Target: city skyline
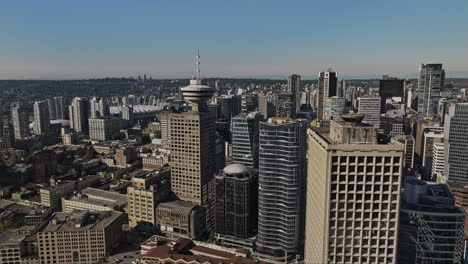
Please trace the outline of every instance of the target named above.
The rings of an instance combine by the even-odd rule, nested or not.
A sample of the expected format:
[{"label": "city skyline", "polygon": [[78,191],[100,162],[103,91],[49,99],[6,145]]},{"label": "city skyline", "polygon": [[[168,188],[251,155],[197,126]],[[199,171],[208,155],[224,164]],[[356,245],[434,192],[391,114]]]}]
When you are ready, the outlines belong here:
[{"label": "city skyline", "polygon": [[371,1],[349,2],[342,1],[333,7],[323,2],[295,2],[295,6],[287,2],[271,1],[224,3],[209,1],[189,3],[141,1],[137,4],[127,1],[81,1],[77,3],[64,3],[52,0],[37,2],[32,1],[18,2],[9,1],[0,5],[0,29],[5,33],[0,48],[0,79],[73,79],[134,76],[146,74],[155,78],[185,78],[194,74],[193,61],[188,60],[199,47],[203,56],[202,77],[273,78],[285,78],[292,73],[300,74],[305,79],[316,79],[316,73],[331,67],[338,72],[341,78],[376,78],[384,74],[405,78],[418,78],[417,70],[421,63],[440,62],[444,64],[448,78],[459,77],[468,77],[467,54],[464,49],[468,44],[468,37],[465,33],[467,2],[456,1],[444,6],[435,1],[414,2],[396,1],[389,3],[375,3]]}]

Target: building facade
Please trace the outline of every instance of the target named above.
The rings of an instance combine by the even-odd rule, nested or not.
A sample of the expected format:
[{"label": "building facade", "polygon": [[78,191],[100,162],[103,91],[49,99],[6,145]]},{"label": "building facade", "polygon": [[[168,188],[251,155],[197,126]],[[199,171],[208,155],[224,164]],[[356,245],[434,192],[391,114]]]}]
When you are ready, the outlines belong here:
[{"label": "building facade", "polygon": [[111,249],[116,246],[120,239],[125,218],[123,213],[119,212],[107,212],[93,213],[86,211],[76,211],[72,213],[55,213],[51,221],[41,230],[37,234],[37,241],[40,263],[48,263],[67,264],[72,263],[89,264],[93,264],[97,263],[104,258]]},{"label": "building facade", "polygon": [[46,133],[50,131],[50,118],[49,113],[48,106],[46,101],[38,101],[40,102],[35,102],[33,106],[34,112],[34,124],[33,129],[34,133],[38,135]]},{"label": "building facade", "polygon": [[317,119],[320,121],[324,119],[324,115],[326,99],[333,96],[337,96],[337,73],[332,70],[333,69],[329,69],[325,72],[320,72],[318,75],[318,79],[317,110]]},{"label": "building facade", "polygon": [[305,244],[304,263],[397,263],[397,240],[400,194],[400,182],[402,178],[403,156],[404,145],[395,141],[389,144],[377,144],[377,129],[372,126],[362,123],[363,115],[343,115],[344,122],[331,122],[330,129],[316,128],[311,127],[308,131],[308,169]]},{"label": "building facade", "polygon": [[215,232],[216,241],[222,245],[237,247],[252,248],[253,244],[253,237],[255,234],[257,223],[257,179],[254,171],[242,164],[233,164],[224,168],[223,172],[216,176],[216,185]]},{"label": "building facade", "polygon": [[25,138],[29,136],[30,135],[28,118],[28,114],[25,108],[18,102],[14,102],[16,103],[12,103],[10,108],[11,112],[11,116],[12,122],[14,129],[14,134],[16,139],[20,140]]},{"label": "building facade", "polygon": [[377,128],[381,127],[380,126],[380,108],[381,98],[379,97],[362,97],[358,98],[359,105],[358,106],[358,113],[363,114],[365,115],[363,121],[367,123],[371,124]]},{"label": "building facade", "polygon": [[442,67],[442,64],[422,64],[419,71],[418,86],[417,90],[418,98],[418,118],[422,119],[426,117],[435,118],[437,117],[438,105],[440,97],[440,92],[444,86],[445,76],[445,71]]},{"label": "building facade", "polygon": [[88,117],[88,102],[85,98],[75,97],[72,101],[71,105],[69,106],[70,128],[74,129],[77,132],[88,132],[89,128]]},{"label": "building facade", "polygon": [[121,118],[89,118],[89,139],[94,140],[102,141],[111,140],[113,136],[119,134],[121,127]]},{"label": "building facade", "polygon": [[455,207],[455,198],[445,184],[430,184],[420,180],[414,179],[409,179],[405,181],[405,187],[400,211],[400,221],[398,242],[398,263],[405,264],[432,263],[462,263],[464,238],[464,230],[465,212]]},{"label": "building facade", "polygon": [[449,105],[449,112],[445,119],[444,139],[445,163],[444,173],[448,180],[448,181],[457,182],[468,183],[468,139],[467,135],[468,127],[468,103],[458,103]]},{"label": "building facade", "polygon": [[306,159],[306,137],[307,121],[297,121],[287,118],[271,118],[266,122],[260,123],[259,179],[258,218],[258,232],[256,244],[256,253],[262,256],[279,261],[285,261],[285,256],[288,260],[302,253],[303,222],[305,201]]},{"label": "building facade", "polygon": [[233,163],[242,164],[252,169],[258,167],[258,145],[259,129],[259,125],[261,118],[261,114],[258,112],[253,112],[247,113],[243,112],[237,116],[232,118],[231,134],[232,136],[232,153]]}]

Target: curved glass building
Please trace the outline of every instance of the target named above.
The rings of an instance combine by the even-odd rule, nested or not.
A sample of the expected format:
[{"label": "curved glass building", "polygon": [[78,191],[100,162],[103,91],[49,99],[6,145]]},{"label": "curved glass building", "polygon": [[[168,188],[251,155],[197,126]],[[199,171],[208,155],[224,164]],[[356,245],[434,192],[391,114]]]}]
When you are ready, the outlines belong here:
[{"label": "curved glass building", "polygon": [[258,233],[256,245],[256,251],[259,256],[263,256],[273,260],[284,261],[286,256],[290,259],[302,253],[303,225],[305,198],[306,162],[306,152],[307,144],[306,132],[308,123],[303,121],[297,121],[287,118],[271,118],[266,122],[260,122],[259,167],[259,196]]}]

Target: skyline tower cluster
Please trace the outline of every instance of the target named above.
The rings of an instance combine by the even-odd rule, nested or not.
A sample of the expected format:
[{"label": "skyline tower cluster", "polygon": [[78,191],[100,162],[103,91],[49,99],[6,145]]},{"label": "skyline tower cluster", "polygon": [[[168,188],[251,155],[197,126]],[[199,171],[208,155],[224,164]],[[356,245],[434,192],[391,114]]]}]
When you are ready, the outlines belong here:
[{"label": "skyline tower cluster", "polygon": [[[291,74],[287,80],[258,80],[202,79],[200,75],[200,55],[196,55],[196,75],[189,80],[123,79],[141,93],[108,96],[107,94],[56,96],[32,103],[33,122],[30,127],[27,105],[21,100],[12,100],[0,129],[0,172],[2,215],[9,219],[24,218],[16,223],[2,220],[0,234],[0,262],[12,258],[42,264],[54,259],[58,263],[97,263],[126,248],[120,243],[132,245],[134,237],[142,238],[141,252],[124,255],[121,259],[134,259],[146,264],[165,263],[207,264],[224,263],[240,264],[383,263],[465,263],[465,223],[468,210],[468,142],[465,135],[468,130],[468,88],[445,87],[445,71],[441,63],[422,64],[417,82],[384,76],[379,80],[339,80],[337,72],[331,69],[319,72],[317,80],[303,80],[299,74]],[[62,238],[77,240],[61,234],[61,230],[72,230],[89,245],[106,243],[93,254],[83,255],[71,247],[59,252],[48,251],[46,247]],[[105,237],[83,236],[87,229],[108,232]],[[12,209],[15,203],[28,208],[26,215]],[[129,241],[118,240],[124,229]]]}]

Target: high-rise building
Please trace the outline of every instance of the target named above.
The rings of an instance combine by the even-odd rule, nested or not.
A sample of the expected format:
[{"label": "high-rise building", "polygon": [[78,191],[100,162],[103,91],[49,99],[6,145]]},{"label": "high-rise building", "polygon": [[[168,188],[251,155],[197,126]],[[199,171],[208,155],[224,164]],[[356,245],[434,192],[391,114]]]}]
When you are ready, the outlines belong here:
[{"label": "high-rise building", "polygon": [[110,109],[108,104],[106,100],[104,98],[100,98],[94,97],[90,100],[90,118],[107,117],[109,117],[110,113]]},{"label": "high-rise building", "polygon": [[9,149],[14,147],[15,140],[14,131],[13,125],[9,123],[5,123],[0,129],[1,133],[0,134],[0,150],[4,150]]},{"label": "high-rise building", "polygon": [[75,97],[72,101],[71,105],[69,107],[70,123],[70,127],[76,131],[77,132],[88,132],[89,128],[88,117],[88,103],[86,99],[85,98]]},{"label": "high-rise building", "polygon": [[18,102],[14,102],[16,103],[12,103],[10,108],[11,112],[11,116],[12,122],[14,129],[14,134],[15,138],[19,140],[28,137],[30,134],[28,118],[28,114],[25,108]]},{"label": "high-rise building", "polygon": [[260,122],[259,180],[259,199],[258,232],[256,244],[256,251],[258,255],[279,261],[285,261],[285,258],[290,259],[302,253],[304,208],[305,208],[306,160],[306,150],[307,142],[306,133],[308,122],[299,120],[295,121],[289,118],[271,118],[266,122]]},{"label": "high-rise building", "polygon": [[232,151],[233,163],[242,164],[252,169],[257,168],[258,166],[258,147],[259,127],[259,123],[261,119],[261,114],[258,112],[253,112],[247,113],[243,112],[237,116],[232,118],[232,125],[231,129],[232,139]]},{"label": "high-rise building", "polygon": [[385,113],[387,109],[386,108],[386,103],[387,99],[391,99],[393,97],[400,97],[403,103],[404,101],[404,85],[405,81],[400,79],[386,76],[383,76],[383,79],[379,81],[379,95],[381,99],[380,110],[381,113]]},{"label": "high-rise building", "polygon": [[333,96],[337,96],[337,73],[331,70],[333,69],[329,69],[325,72],[321,72],[318,74],[318,78],[317,110],[317,119],[320,121],[324,119],[324,115],[326,99]]},{"label": "high-rise building", "polygon": [[267,120],[269,117],[273,116],[274,108],[273,104],[269,101],[269,96],[267,95],[259,95],[258,98],[258,111],[262,114],[263,120]]},{"label": "high-rise building", "polygon": [[33,130],[35,134],[43,134],[49,132],[50,128],[50,119],[47,102],[45,101],[39,101],[34,103],[34,123]]},{"label": "high-rise building", "polygon": [[59,97],[54,97],[55,111],[55,115],[56,119],[61,120],[65,119],[65,105],[64,98],[61,96],[57,96]]},{"label": "high-rise building", "polygon": [[221,111],[222,117],[229,120],[234,116],[238,115],[241,111],[241,96],[235,95],[229,95],[231,96],[227,96],[221,97]]},{"label": "high-rise building", "polygon": [[55,102],[53,98],[50,98],[46,100],[48,107],[49,114],[50,116],[50,120],[55,120],[56,118],[56,113]]},{"label": "high-rise building", "polygon": [[358,113],[363,114],[365,115],[363,121],[367,123],[371,124],[377,128],[381,127],[380,126],[380,105],[381,101],[380,97],[362,97],[358,98]]},{"label": "high-rise building", "polygon": [[346,101],[344,97],[333,96],[326,99],[324,109],[324,114],[323,119],[326,120],[330,120],[341,121],[342,119],[341,117],[345,110],[346,105]]},{"label": "high-rise building", "polygon": [[445,145],[444,149],[445,153],[445,164],[444,173],[448,180],[454,182],[460,182],[468,184],[468,139],[467,135],[468,127],[468,103],[449,104],[449,112],[445,119],[444,140]]},{"label": "high-rise building", "polygon": [[301,82],[301,76],[296,74],[293,74],[288,77],[288,91],[292,96],[292,117],[295,117],[296,113],[300,112],[301,102],[302,89]]},{"label": "high-rise building", "polygon": [[121,127],[121,122],[122,122],[121,118],[89,118],[89,139],[94,140],[102,141],[111,140],[113,136],[119,134]]},{"label": "high-rise building", "polygon": [[216,176],[216,191],[215,228],[215,235],[216,239],[220,244],[232,247],[253,248],[253,237],[255,234],[257,223],[257,178],[254,171],[241,164],[233,164],[224,168],[222,172]]},{"label": "high-rise building", "polygon": [[170,147],[170,139],[171,135],[170,130],[170,125],[172,117],[172,112],[168,111],[162,111],[164,112],[160,112],[157,116],[160,122],[161,136],[161,144],[166,147]]},{"label": "high-rise building", "polygon": [[275,95],[274,106],[275,104],[275,116],[278,117],[285,117],[289,118],[295,115],[293,107],[294,107],[292,94],[290,93],[280,93]]},{"label": "high-rise building", "polygon": [[440,97],[440,93],[444,86],[445,76],[445,72],[441,64],[422,64],[419,71],[418,88],[417,92],[418,96],[418,118],[422,119],[426,117],[436,118],[437,116],[438,105]]},{"label": "high-rise building", "polygon": [[397,251],[396,253],[400,196],[400,183],[402,178],[403,156],[404,145],[393,140],[390,144],[378,144],[377,137],[377,128],[361,122],[364,115],[348,114],[343,116],[344,122],[331,121],[329,129],[311,127],[308,131],[308,161],[307,194],[305,242],[305,263],[396,263]]},{"label": "high-rise building", "polygon": [[406,264],[431,263],[462,263],[464,238],[464,226],[465,212],[455,207],[455,198],[445,184],[432,184],[416,179],[407,179],[405,183],[401,205],[400,214],[400,221],[398,233],[398,246],[397,263]]},{"label": "high-rise building", "polygon": [[197,70],[197,78],[192,79],[189,86],[181,88],[184,97],[191,102],[192,109],[188,111],[173,114],[170,125],[171,141],[170,140],[171,160],[171,189],[180,200],[191,202],[202,206],[205,210],[205,227],[209,230],[213,227],[214,187],[215,160],[216,120],[216,113],[208,111],[207,102],[213,95],[214,89],[206,85],[199,77],[199,73]]}]

